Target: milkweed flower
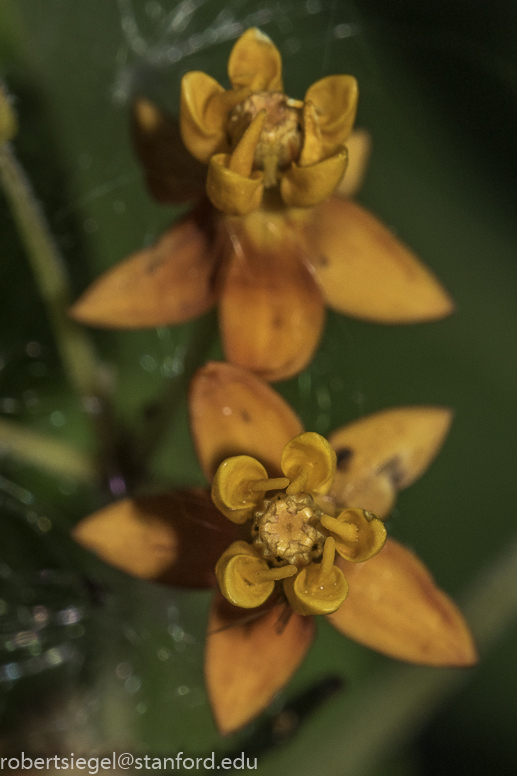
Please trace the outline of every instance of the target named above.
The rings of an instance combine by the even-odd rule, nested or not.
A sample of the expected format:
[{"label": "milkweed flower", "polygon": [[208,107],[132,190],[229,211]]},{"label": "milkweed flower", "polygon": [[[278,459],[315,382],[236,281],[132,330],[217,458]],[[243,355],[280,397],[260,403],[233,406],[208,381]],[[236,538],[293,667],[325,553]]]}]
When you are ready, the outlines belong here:
[{"label": "milkweed flower", "polygon": [[[190,399],[191,426],[201,466],[211,485],[217,508],[206,491],[196,490],[121,500],[80,521],[73,534],[80,543],[127,573],[173,585],[201,588],[220,585],[224,594],[216,592],[209,617],[205,657],[205,678],[214,715],[221,733],[233,732],[261,712],[292,675],[305,656],[315,633],[315,605],[339,632],[393,658],[426,665],[470,666],[478,660],[470,632],[456,605],[436,585],[426,568],[409,549],[387,537],[380,519],[389,514],[398,490],[411,484],[427,468],[443,442],[451,420],[451,411],[436,406],[390,408],[347,425],[330,434],[328,446],[318,435],[306,434],[297,415],[270,386],[245,370],[226,363],[211,363],[199,370],[192,381]],[[285,506],[288,498],[309,491],[313,504],[302,505],[302,514],[316,533],[312,544],[288,545],[275,527],[274,500]],[[312,575],[321,571],[332,580],[330,604],[316,600]],[[257,572],[263,577],[245,599],[239,598],[248,578]],[[274,572],[291,565],[294,570],[279,581]],[[294,563],[284,563],[283,551]],[[286,617],[286,600],[293,610]]]},{"label": "milkweed flower", "polygon": [[250,456],[242,455],[226,459],[217,469],[212,486],[212,498],[219,510],[233,522],[240,524],[251,519],[250,541],[236,541],[223,553],[216,566],[216,574],[221,592],[232,604],[245,608],[254,608],[261,605],[270,597],[279,581],[283,581],[283,591],[292,609],[300,614],[331,614],[338,610],[348,596],[348,585],[341,569],[334,564],[336,555],[354,562],[364,562],[378,553],[386,542],[386,530],[383,522],[370,512],[359,509],[339,510],[335,516],[327,514],[318,504],[318,496],[329,491],[336,472],[336,453],[324,438],[313,432],[305,432],[291,439],[282,450],[281,467],[284,477],[269,479],[266,470],[258,460]]},{"label": "milkweed flower", "polygon": [[250,370],[269,381],[283,380],[301,371],[310,361],[323,331],[326,304],[338,312],[381,323],[409,323],[442,318],[454,310],[451,299],[427,268],[372,215],[351,200],[332,195],[335,190],[353,194],[352,178],[347,182],[346,163],[357,169],[365,161],[363,135],[352,133],[358,94],[355,78],[337,74],[319,80],[308,89],[303,100],[292,99],[283,93],[281,55],[265,34],[253,27],[242,35],[232,49],[227,67],[231,86],[227,91],[208,74],[192,71],[183,76],[179,124],[142,97],[134,102],[134,140],[152,195],[161,202],[174,204],[197,199],[197,205],[152,246],[137,252],[97,280],[74,305],[71,315],[85,324],[115,328],[138,328],[177,324],[197,317],[218,303],[220,329],[227,360]]},{"label": "milkweed flower", "polygon": [[195,71],[187,73],[182,80],[180,118],[181,134],[185,145],[195,158],[208,165],[207,194],[216,208],[230,215],[246,215],[262,206],[265,196],[270,193],[273,207],[280,201],[290,207],[311,207],[328,198],[336,189],[344,174],[347,163],[347,150],[344,144],[350,134],[356,115],[358,92],[356,79],[348,75],[333,75],[319,80],[309,88],[303,101],[288,98],[283,91],[281,56],[269,38],[257,28],[251,28],[242,35],[233,48],[228,63],[228,73],[232,89],[226,90],[207,74]]}]

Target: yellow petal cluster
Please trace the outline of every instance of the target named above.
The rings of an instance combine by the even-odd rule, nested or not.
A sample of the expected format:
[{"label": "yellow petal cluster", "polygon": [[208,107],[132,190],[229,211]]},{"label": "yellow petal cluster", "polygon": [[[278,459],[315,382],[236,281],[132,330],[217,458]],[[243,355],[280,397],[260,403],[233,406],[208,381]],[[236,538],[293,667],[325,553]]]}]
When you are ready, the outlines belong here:
[{"label": "yellow petal cluster", "polygon": [[348,585],[342,571],[334,564],[336,553],[348,561],[365,561],[380,551],[386,542],[386,530],[382,522],[371,513],[358,509],[344,509],[335,517],[324,513],[317,503],[317,497],[328,493],[336,472],[336,454],[324,437],[312,432],[306,432],[296,436],[285,445],[281,458],[282,477],[268,478],[266,469],[257,459],[246,455],[234,456],[223,461],[216,471],[212,487],[212,498],[219,510],[234,523],[241,524],[253,520],[249,541],[234,541],[221,557],[216,566],[216,575],[222,594],[233,604],[242,608],[254,608],[261,605],[271,596],[278,582],[282,582],[284,594],[295,612],[304,615],[334,613],[348,596]]},{"label": "yellow petal cluster", "polygon": [[323,78],[309,88],[303,101],[288,98],[283,92],[281,56],[271,40],[257,28],[250,28],[241,36],[232,49],[228,64],[228,73],[232,88],[226,91],[210,76],[197,70],[185,73],[181,85],[180,118],[181,136],[186,147],[196,159],[208,165],[206,188],[208,196],[216,208],[230,215],[246,215],[261,207],[265,195],[290,207],[311,207],[327,199],[336,189],[344,175],[348,161],[347,149],[344,144],[351,132],[356,114],[358,91],[356,78],[346,75],[334,75]]}]

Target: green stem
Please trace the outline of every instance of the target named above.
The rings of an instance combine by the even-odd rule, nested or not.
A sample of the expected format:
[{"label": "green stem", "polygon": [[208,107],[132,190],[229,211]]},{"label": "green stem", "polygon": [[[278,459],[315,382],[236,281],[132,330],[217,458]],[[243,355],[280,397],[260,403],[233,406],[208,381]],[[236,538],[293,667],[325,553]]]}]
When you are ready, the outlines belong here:
[{"label": "green stem", "polygon": [[[305,728],[297,747],[288,747],[265,766],[268,776],[283,776],[289,768],[299,776],[311,776],[315,773],[324,773],[328,776],[365,776],[378,766],[399,747],[417,734],[429,718],[446,699],[472,676],[470,669],[440,669],[398,665],[385,671],[367,686],[332,704]],[[517,616],[517,538],[487,569],[477,576],[464,598],[463,610],[470,624],[482,656],[492,647]]]},{"label": "green stem", "polygon": [[68,316],[71,297],[68,278],[63,261],[28,179],[14,152],[9,140],[16,128],[16,122],[10,122],[10,107],[5,90],[0,89],[0,179],[22,240],[39,290],[45,304],[65,373],[70,383],[82,400],[83,408],[89,415],[95,430],[100,453],[102,477],[112,490],[112,483],[116,482],[116,491],[119,495],[123,478],[120,469],[120,444],[108,397],[108,381],[105,371],[97,360],[90,340],[85,331]]},{"label": "green stem", "polygon": [[91,343],[85,333],[66,313],[70,304],[70,296],[68,280],[61,257],[30,184],[9,143],[2,143],[0,147],[0,178],[41,294],[47,309],[65,371],[71,384],[82,398],[101,394],[100,374]]},{"label": "green stem", "polygon": [[47,471],[52,474],[91,484],[95,479],[96,473],[94,463],[90,457],[64,442],[28,429],[8,420],[0,419],[0,453],[9,455],[20,461]]}]

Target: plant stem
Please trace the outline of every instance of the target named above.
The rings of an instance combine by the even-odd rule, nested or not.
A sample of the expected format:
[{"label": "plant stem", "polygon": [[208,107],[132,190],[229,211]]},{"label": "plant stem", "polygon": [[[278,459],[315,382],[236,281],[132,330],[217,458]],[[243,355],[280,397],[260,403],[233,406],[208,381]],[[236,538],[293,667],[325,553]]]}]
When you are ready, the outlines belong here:
[{"label": "plant stem", "polygon": [[[68,278],[62,258],[28,179],[9,141],[9,123],[4,120],[1,125],[7,127],[0,141],[0,180],[26,251],[39,290],[45,304],[65,373],[71,386],[81,398],[83,408],[89,415],[95,429],[100,452],[102,476],[114,494],[120,495],[125,489],[123,474],[120,470],[118,436],[108,398],[108,382],[105,371],[97,360],[92,344],[85,331],[67,315],[71,297]],[[4,89],[0,95],[1,107],[8,112],[9,108]]]},{"label": "plant stem", "polygon": [[52,474],[91,484],[94,480],[96,473],[94,463],[90,457],[64,442],[28,429],[8,420],[0,419],[0,453],[10,455],[19,460],[47,471]]},{"label": "plant stem", "polygon": [[67,316],[67,312],[70,302],[70,296],[68,280],[60,254],[27,178],[15,156],[11,143],[2,143],[0,147],[0,178],[17,226],[42,297],[46,306],[64,368],[70,382],[81,397],[95,396],[101,392],[100,373],[90,341],[83,330]]}]

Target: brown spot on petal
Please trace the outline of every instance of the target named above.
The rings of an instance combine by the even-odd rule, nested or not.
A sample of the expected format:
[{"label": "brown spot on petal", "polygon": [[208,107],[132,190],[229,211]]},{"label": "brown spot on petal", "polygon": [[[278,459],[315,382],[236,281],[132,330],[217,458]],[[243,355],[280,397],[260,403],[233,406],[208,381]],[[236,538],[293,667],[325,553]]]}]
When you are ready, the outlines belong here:
[{"label": "brown spot on petal", "polygon": [[349,447],[335,449],[336,455],[337,466],[341,471],[345,471],[348,465],[353,454],[353,450]]},{"label": "brown spot on petal", "polygon": [[337,430],[330,435],[329,440],[338,457],[338,467],[329,498],[337,507],[355,507],[365,509],[381,517],[385,517],[392,507],[397,491],[408,486],[424,472],[436,455],[444,440],[452,420],[452,412],[446,408],[426,406],[388,409],[363,418]]}]

